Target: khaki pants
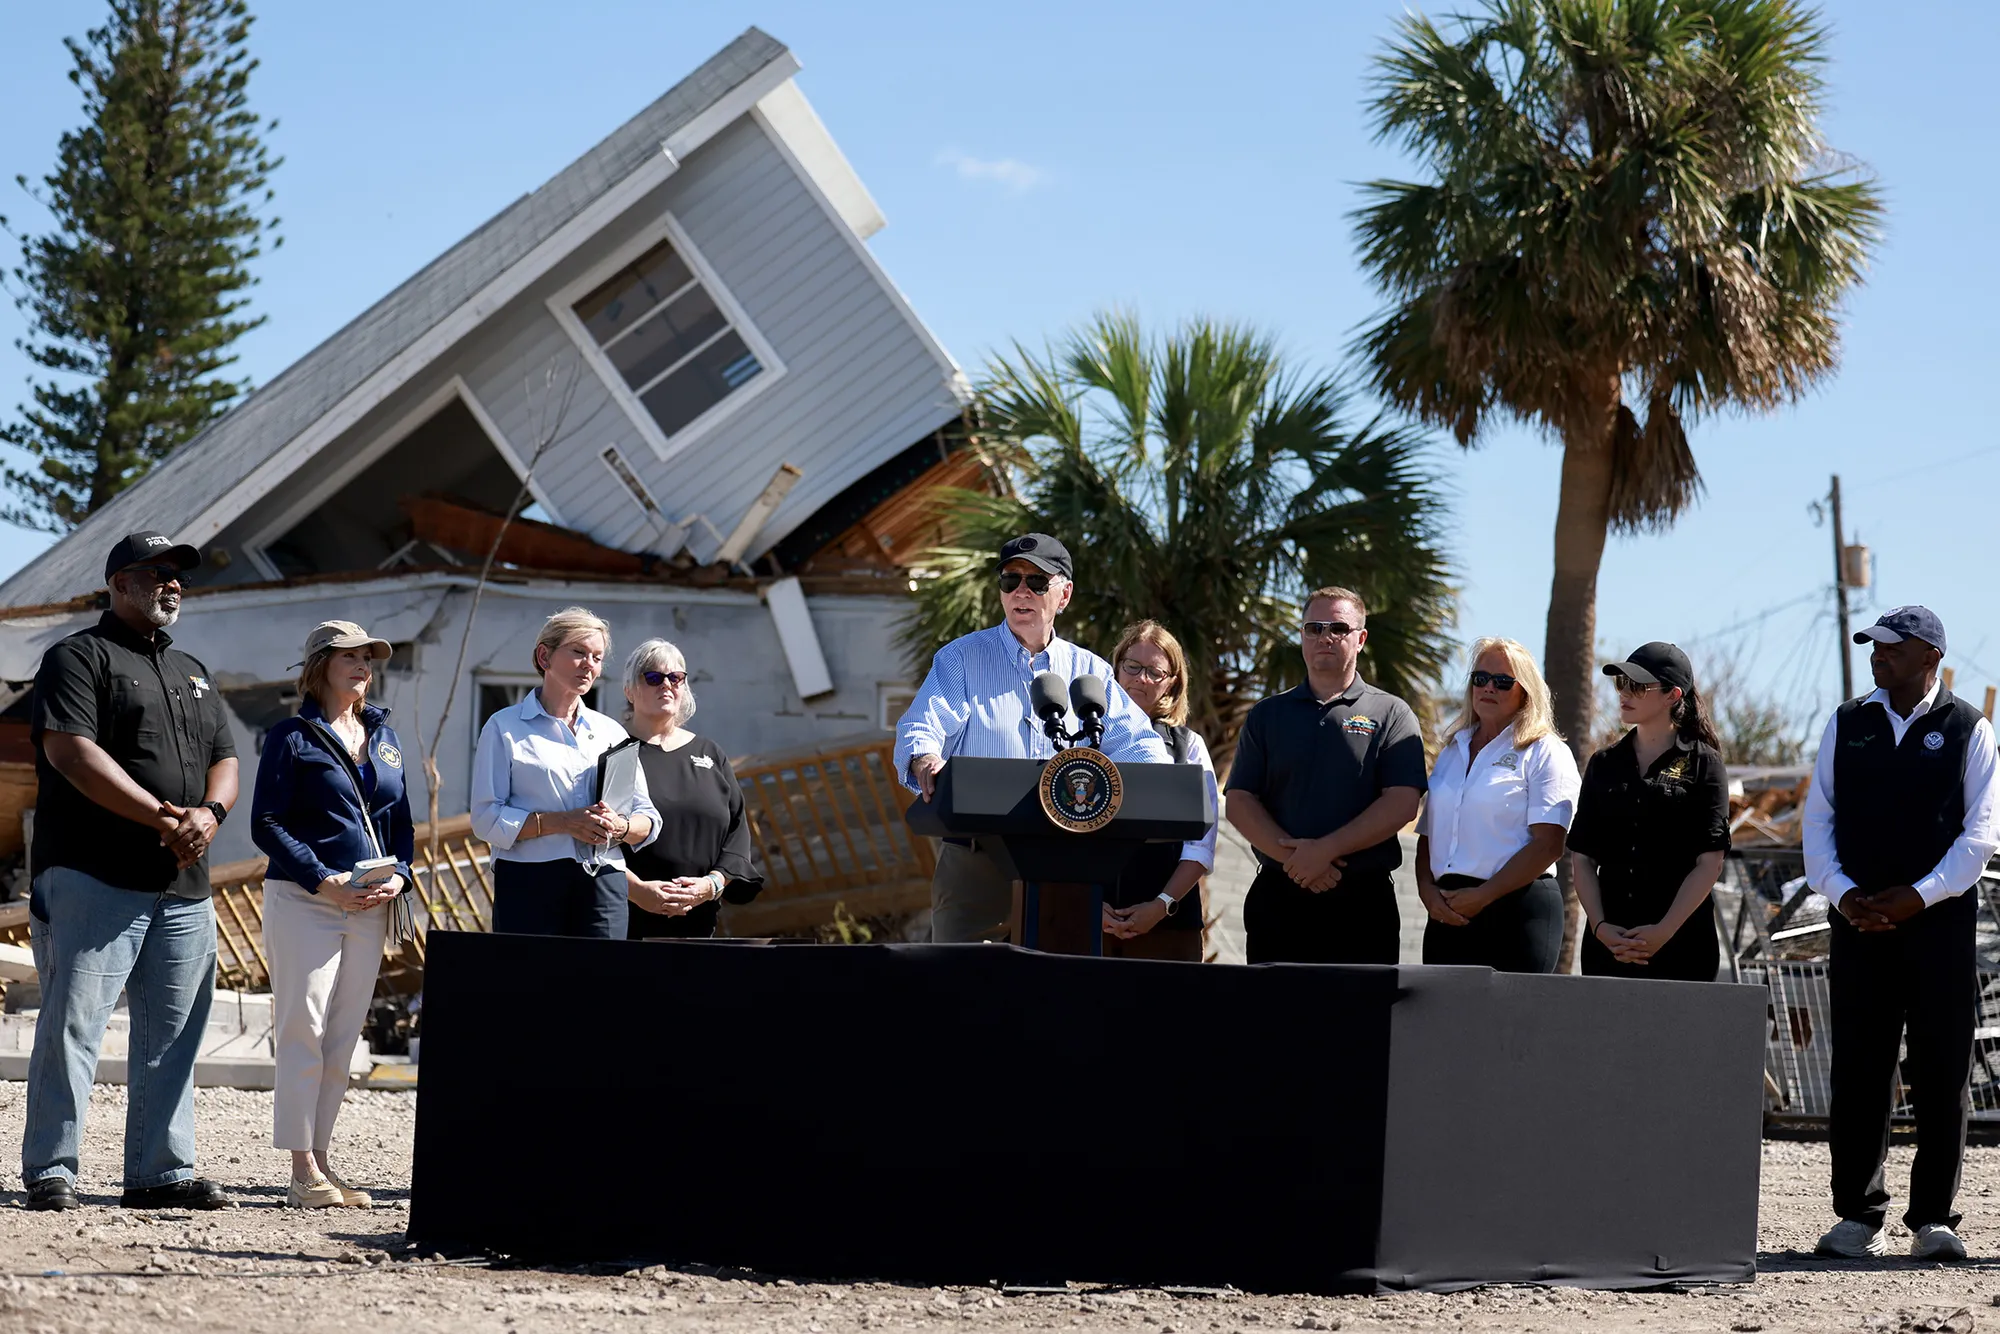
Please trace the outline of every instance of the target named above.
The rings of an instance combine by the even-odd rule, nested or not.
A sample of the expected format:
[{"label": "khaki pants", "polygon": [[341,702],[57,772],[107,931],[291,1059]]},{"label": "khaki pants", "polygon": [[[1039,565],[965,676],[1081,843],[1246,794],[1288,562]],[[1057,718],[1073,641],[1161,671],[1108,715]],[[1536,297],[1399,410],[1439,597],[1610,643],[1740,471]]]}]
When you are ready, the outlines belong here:
[{"label": "khaki pants", "polygon": [[272,989],[275,1064],[273,1110],[275,1147],[282,1150],[327,1150],[348,1085],[350,1062],[369,1012],[386,938],[388,911],[384,906],[350,914],[287,880],[268,878],[264,881],[263,933]]},{"label": "khaki pants", "polygon": [[955,844],[942,843],[932,883],[932,940],[937,943],[959,943],[1006,939],[1013,908],[1012,882],[988,854]]}]

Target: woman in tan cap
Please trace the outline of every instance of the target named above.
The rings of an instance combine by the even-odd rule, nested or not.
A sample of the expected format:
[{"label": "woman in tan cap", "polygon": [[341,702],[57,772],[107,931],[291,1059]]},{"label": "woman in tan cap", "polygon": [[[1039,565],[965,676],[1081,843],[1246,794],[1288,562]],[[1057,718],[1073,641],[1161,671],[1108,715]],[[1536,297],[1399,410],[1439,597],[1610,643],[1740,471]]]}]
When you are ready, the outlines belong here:
[{"label": "woman in tan cap", "polygon": [[376,664],[391,656],[391,645],[350,622],[328,621],[310,631],[301,665],[298,714],[270,730],[260,758],[253,807],[253,840],[270,860],[264,884],[263,928],[273,996],[275,1057],[274,1142],[294,1160],[288,1203],[299,1208],[369,1207],[370,1197],[339,1179],[327,1161],[332,1130],[348,1084],[349,1063],[367,1015],[387,935],[387,905],[409,882],[414,839],[401,744],[381,709],[365,700]]}]

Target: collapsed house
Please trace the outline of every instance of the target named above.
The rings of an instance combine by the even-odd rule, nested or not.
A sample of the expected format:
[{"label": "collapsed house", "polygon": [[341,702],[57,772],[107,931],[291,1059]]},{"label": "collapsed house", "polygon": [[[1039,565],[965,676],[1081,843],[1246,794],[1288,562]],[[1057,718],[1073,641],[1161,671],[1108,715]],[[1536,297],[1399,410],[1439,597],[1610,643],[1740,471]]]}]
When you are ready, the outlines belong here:
[{"label": "collapsed house", "polygon": [[[700,709],[695,725],[734,754],[806,752],[887,727],[909,696],[895,631],[907,604],[906,555],[934,538],[925,495],[939,484],[980,485],[984,471],[962,444],[967,381],[868,251],[884,218],[794,81],[801,66],[785,46],[753,27],[548,182],[516,201],[253,394],[0,587],[0,859],[19,851],[19,811],[34,800],[25,697],[44,648],[98,616],[103,554],[126,531],[157,528],[203,551],[174,638],[206,663],[230,710],[247,785],[263,731],[294,710],[293,671],[306,630],[326,618],[357,620],[396,649],[376,688],[411,749],[428,743],[453,699],[436,757],[442,816],[466,811],[472,750],[484,719],[532,688],[531,639],[549,612],[583,603],[612,623],[615,656],[650,636],[670,638],[686,652]],[[460,660],[479,570],[524,486],[532,504],[508,526]],[[213,854],[217,864],[253,858],[247,818],[225,822]],[[622,706],[616,661],[592,703],[615,714]],[[419,821],[427,797],[412,765]]]}]

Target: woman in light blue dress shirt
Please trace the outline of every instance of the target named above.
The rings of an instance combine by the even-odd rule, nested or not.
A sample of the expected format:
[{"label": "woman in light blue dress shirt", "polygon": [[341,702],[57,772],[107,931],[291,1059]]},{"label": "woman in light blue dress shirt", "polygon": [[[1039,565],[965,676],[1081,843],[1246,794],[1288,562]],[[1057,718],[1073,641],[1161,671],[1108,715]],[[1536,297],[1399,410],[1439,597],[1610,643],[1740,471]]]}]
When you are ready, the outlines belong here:
[{"label": "woman in light blue dress shirt", "polygon": [[473,766],[471,812],[474,833],[493,847],[494,932],[620,939],[627,935],[627,886],[622,849],[643,847],[656,836],[660,822],[640,772],[629,810],[611,810],[597,800],[595,785],[599,756],[628,738],[621,723],[588,707],[582,700],[598,679],[610,647],[609,627],[601,618],[578,606],[551,615],[538,635],[532,658],[543,682],[517,705],[498,710],[482,727]]}]

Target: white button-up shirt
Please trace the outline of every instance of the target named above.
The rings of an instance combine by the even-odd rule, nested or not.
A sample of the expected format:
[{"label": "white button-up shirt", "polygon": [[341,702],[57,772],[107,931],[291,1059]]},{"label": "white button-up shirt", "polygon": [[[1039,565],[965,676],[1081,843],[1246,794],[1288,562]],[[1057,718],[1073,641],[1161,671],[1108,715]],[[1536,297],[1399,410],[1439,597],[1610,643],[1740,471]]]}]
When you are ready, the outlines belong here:
[{"label": "white button-up shirt", "polygon": [[[1988,862],[2000,847],[2000,833],[1995,824],[1996,772],[2000,772],[2000,755],[1991,723],[1981,717],[1967,743],[1963,777],[1964,829],[1934,868],[1914,885],[1928,908],[1975,886]],[[1802,839],[1807,882],[1834,905],[1857,884],[1840,866],[1835,841],[1834,775],[1838,710],[1827,722],[1815,761],[1803,819]],[[1877,688],[1862,700],[1880,704],[1891,725],[1893,743],[1900,746],[1911,725],[1934,707],[1942,681],[1934,684],[1907,717],[1896,714],[1885,690]]]},{"label": "white button-up shirt", "polygon": [[[497,710],[485,723],[478,740],[471,781],[471,820],[474,834],[492,846],[494,859],[522,862],[548,862],[571,859],[597,867],[623,867],[622,845],[604,848],[555,833],[524,840],[518,838],[529,815],[584,808],[594,803],[598,758],[629,737],[619,722],[580,703],[574,727],[544,711],[537,690],[531,690],[519,704]],[[657,838],[662,821],[650,798],[642,770],[635,775],[633,807],[619,815],[646,817],[652,826],[639,847]]]},{"label": "white button-up shirt", "polygon": [[1580,775],[1571,749],[1554,735],[1545,735],[1524,747],[1516,746],[1511,725],[1472,756],[1469,750],[1475,727],[1460,730],[1437,758],[1417,832],[1428,837],[1432,876],[1459,875],[1489,880],[1530,841],[1530,825],[1551,823],[1567,830],[1573,820],[1580,789]]}]

